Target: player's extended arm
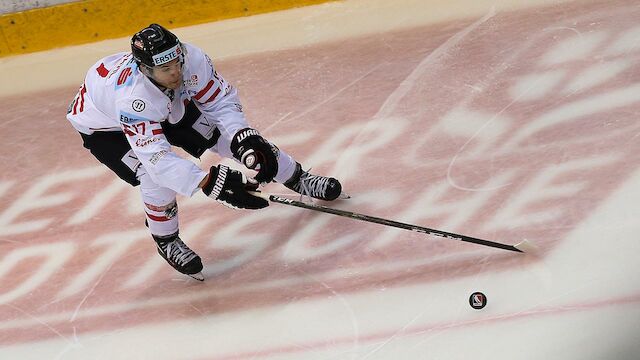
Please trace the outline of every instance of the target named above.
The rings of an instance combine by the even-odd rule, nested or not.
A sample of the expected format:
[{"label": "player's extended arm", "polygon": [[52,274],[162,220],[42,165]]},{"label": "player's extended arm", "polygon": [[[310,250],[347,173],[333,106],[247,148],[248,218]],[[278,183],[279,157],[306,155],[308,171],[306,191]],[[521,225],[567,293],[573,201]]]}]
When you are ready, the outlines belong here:
[{"label": "player's extended arm", "polygon": [[243,163],[247,168],[258,171],[255,179],[261,183],[267,183],[272,182],[278,171],[278,159],[279,150],[272,144],[267,141],[259,134],[257,130],[250,128],[244,128],[237,132],[234,136],[230,147],[234,157]]},{"label": "player's extended arm", "polygon": [[211,166],[208,176],[201,183],[202,190],[206,195],[231,208],[242,209],[258,209],[266,207],[269,205],[268,201],[251,193],[257,190],[259,183],[253,179],[248,178],[242,173],[223,165]]}]

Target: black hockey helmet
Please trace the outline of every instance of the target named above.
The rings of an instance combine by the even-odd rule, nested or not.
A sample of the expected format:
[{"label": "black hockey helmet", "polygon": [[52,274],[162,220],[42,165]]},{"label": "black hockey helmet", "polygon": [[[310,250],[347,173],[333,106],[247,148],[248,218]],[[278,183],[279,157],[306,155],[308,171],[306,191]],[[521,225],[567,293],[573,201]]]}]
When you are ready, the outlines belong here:
[{"label": "black hockey helmet", "polygon": [[178,38],[170,31],[158,24],[151,24],[134,35],[131,40],[131,47],[133,56],[137,63],[146,65],[148,67],[152,67],[164,64],[177,58],[181,58],[182,63],[184,60],[184,50]]}]

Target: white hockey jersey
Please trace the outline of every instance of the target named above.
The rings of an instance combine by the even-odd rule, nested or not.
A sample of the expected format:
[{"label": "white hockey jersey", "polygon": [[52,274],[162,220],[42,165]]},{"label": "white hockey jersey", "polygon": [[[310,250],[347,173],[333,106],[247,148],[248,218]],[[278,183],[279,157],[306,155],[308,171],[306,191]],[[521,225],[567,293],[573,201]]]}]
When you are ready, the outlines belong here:
[{"label": "white hockey jersey", "polygon": [[190,196],[198,190],[198,185],[207,173],[188,160],[181,158],[171,150],[171,146],[163,134],[160,122],[165,121],[176,123],[183,117],[187,102],[192,100],[209,121],[214,123],[224,137],[231,139],[236,132],[247,125],[235,88],[229,85],[216,71],[209,57],[200,48],[184,43],[183,47],[186,53],[183,68],[183,85],[168,96],[155,85],[139,69],[131,53],[121,53],[102,58],[89,69],[84,82],[68,110],[67,118],[78,131],[89,135],[96,131],[121,131],[125,133],[130,146],[147,172],[158,185],[169,188],[183,195]]}]

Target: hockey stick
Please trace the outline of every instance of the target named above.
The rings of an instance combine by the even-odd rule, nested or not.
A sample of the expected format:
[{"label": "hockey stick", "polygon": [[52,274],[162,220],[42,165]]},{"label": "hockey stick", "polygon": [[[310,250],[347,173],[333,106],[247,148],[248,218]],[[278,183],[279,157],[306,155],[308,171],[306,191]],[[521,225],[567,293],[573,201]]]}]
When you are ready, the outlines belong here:
[{"label": "hockey stick", "polygon": [[456,240],[466,242],[517,252],[523,253],[526,251],[534,247],[525,240],[515,245],[509,245],[462,235],[409,224],[387,219],[366,215],[348,211],[331,208],[325,206],[306,203],[266,193],[258,192],[251,192],[253,195],[261,197],[272,202],[336,215],[358,220],[380,224],[435,236],[452,240]]}]

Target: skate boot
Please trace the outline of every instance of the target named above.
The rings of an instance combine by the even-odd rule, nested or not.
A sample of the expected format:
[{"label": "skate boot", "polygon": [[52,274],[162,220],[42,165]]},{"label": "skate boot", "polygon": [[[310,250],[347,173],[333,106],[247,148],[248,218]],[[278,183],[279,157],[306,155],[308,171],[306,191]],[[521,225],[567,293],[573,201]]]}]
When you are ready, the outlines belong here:
[{"label": "skate boot", "polygon": [[339,197],[344,198],[348,198],[349,196],[343,193],[341,183],[336,179],[318,175],[313,175],[302,169],[301,165],[297,163],[295,172],[291,179],[284,183],[286,187],[304,196],[308,196],[317,199],[331,201],[336,199]]},{"label": "skate boot", "polygon": [[187,275],[199,281],[204,281],[204,277],[201,272],[203,267],[200,257],[185,244],[183,242],[179,237],[177,231],[175,234],[166,236],[160,236],[152,235],[156,243],[158,252],[171,266],[179,272]]}]

